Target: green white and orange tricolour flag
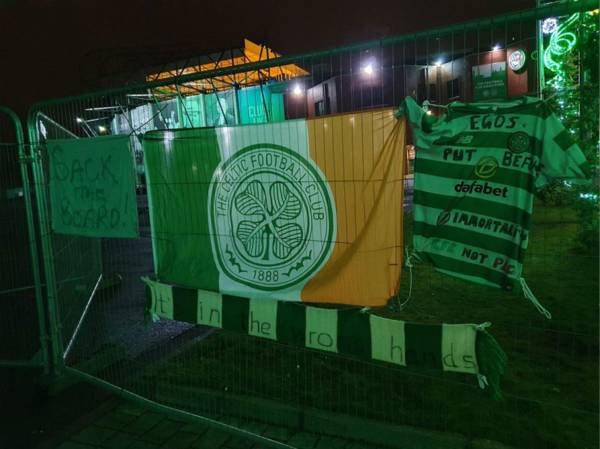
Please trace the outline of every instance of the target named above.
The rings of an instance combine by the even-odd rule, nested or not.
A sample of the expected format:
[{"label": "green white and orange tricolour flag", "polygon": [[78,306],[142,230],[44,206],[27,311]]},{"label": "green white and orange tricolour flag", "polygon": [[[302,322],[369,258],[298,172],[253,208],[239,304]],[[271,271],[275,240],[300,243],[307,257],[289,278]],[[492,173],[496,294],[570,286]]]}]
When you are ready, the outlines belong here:
[{"label": "green white and orange tricolour flag", "polygon": [[397,293],[402,263],[402,220],[405,122],[395,119],[392,108],[311,119],[248,126],[152,131],[144,136],[144,147],[156,278],[161,282],[241,297],[368,306],[381,306]]}]

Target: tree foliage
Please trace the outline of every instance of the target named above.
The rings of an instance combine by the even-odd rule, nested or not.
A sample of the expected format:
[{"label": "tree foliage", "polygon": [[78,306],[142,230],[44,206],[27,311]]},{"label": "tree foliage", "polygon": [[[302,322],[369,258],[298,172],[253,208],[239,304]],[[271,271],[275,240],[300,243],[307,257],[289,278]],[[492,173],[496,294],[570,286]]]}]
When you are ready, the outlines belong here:
[{"label": "tree foliage", "polygon": [[[582,228],[577,240],[584,248],[594,251],[598,249],[598,215],[599,211],[598,167],[599,133],[598,70],[599,66],[598,49],[598,12],[592,11],[561,19],[561,25],[554,33],[563,33],[577,40],[571,40],[575,44],[566,51],[557,51],[552,56],[553,66],[545,72],[546,86],[544,92],[544,96],[565,127],[571,132],[573,138],[581,148],[592,168],[592,185],[579,186],[566,183],[554,183],[540,192],[540,197],[544,202],[558,206],[569,205],[575,209],[582,222]],[[552,37],[545,44],[551,44]]]}]

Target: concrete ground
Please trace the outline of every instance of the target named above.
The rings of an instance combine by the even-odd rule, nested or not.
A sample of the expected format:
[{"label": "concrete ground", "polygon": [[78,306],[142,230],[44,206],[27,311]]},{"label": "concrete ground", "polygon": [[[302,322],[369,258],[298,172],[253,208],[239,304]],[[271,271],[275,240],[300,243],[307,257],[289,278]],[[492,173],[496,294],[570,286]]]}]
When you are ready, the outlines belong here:
[{"label": "concrete ground", "polygon": [[[37,382],[39,373],[22,369],[8,370],[3,368],[0,372],[0,448],[7,449],[258,449],[264,446],[203,425],[192,424],[157,413],[114,396],[82,382],[72,385],[55,396],[49,396]],[[299,449],[360,449],[377,448],[352,441],[295,431],[283,427],[265,424],[257,421],[236,419],[229,417],[220,421],[288,444]]]},{"label": "concrete ground", "polygon": [[[66,431],[61,441],[50,442],[39,446],[35,449],[187,449],[257,449],[263,446],[202,425],[188,424],[116,399],[111,399],[89,415],[83,418]],[[368,448],[366,446],[330,437],[322,437],[305,433],[293,433],[287,429],[250,421],[242,422],[230,419],[228,423],[271,438],[288,443],[293,447],[304,449],[351,449]]]}]

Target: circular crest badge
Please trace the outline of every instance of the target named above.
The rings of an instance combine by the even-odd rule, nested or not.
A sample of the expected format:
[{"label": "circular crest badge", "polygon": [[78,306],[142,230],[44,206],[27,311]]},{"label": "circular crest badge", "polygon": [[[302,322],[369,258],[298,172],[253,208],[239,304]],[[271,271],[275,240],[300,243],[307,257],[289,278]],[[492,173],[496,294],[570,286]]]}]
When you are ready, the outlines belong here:
[{"label": "circular crest badge", "polygon": [[488,179],[494,176],[496,173],[499,165],[497,160],[493,157],[489,156],[485,156],[478,161],[476,166],[474,172],[477,177],[481,179]]},{"label": "circular crest badge", "polygon": [[508,143],[507,145],[509,150],[514,153],[521,153],[527,151],[530,147],[530,138],[528,134],[522,131],[520,131],[511,134],[508,139]]},{"label": "circular crest badge", "polygon": [[264,290],[284,289],[307,280],[315,274],[330,256],[334,243],[336,227],[334,201],[326,179],[317,166],[307,159],[285,147],[272,144],[257,144],[242,149],[215,169],[209,192],[209,218],[213,251],[222,272],[232,279],[253,288]]},{"label": "circular crest badge", "polygon": [[525,51],[521,49],[517,49],[511,53],[508,60],[508,64],[511,69],[515,72],[520,72],[525,68],[525,64],[527,59]]}]

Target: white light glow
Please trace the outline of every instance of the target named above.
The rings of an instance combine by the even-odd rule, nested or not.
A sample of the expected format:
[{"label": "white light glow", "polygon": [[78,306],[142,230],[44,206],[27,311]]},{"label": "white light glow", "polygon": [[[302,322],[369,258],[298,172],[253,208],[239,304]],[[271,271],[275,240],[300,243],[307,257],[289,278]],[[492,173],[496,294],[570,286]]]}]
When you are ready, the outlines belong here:
[{"label": "white light glow", "polygon": [[438,60],[435,62],[435,66],[438,67],[442,66],[443,62],[441,59],[439,60]]},{"label": "white light glow", "polygon": [[303,91],[302,87],[298,84],[295,84],[293,88],[292,93],[294,96],[298,97],[302,95]]},{"label": "white light glow", "polygon": [[40,131],[43,137],[46,138],[47,138],[47,130],[44,124],[40,120],[39,125]]},{"label": "white light glow", "polygon": [[495,44],[492,48],[493,51],[497,51],[501,49],[501,46],[499,44]]},{"label": "white light glow", "polygon": [[108,129],[104,126],[100,125],[98,127],[98,131],[101,133],[105,133],[107,130]]},{"label": "white light glow", "polygon": [[363,66],[362,70],[364,74],[370,76],[374,74],[374,68],[372,63],[368,63],[364,66]]},{"label": "white light glow", "polygon": [[165,149],[169,153],[172,149],[172,145],[173,147],[172,141],[173,141],[175,137],[173,132],[168,131],[164,133],[163,143],[164,141]]},{"label": "white light glow", "polygon": [[85,111],[95,111],[114,110],[119,110],[122,108],[119,106],[108,106],[106,107],[98,107],[86,108]]},{"label": "white light glow", "polygon": [[546,19],[542,22],[542,32],[545,34],[552,34],[553,32],[557,30],[559,23],[557,18],[555,17],[551,17]]},{"label": "white light glow", "polygon": [[78,117],[76,117],[76,122],[79,123],[83,123],[84,120],[82,118]]}]

